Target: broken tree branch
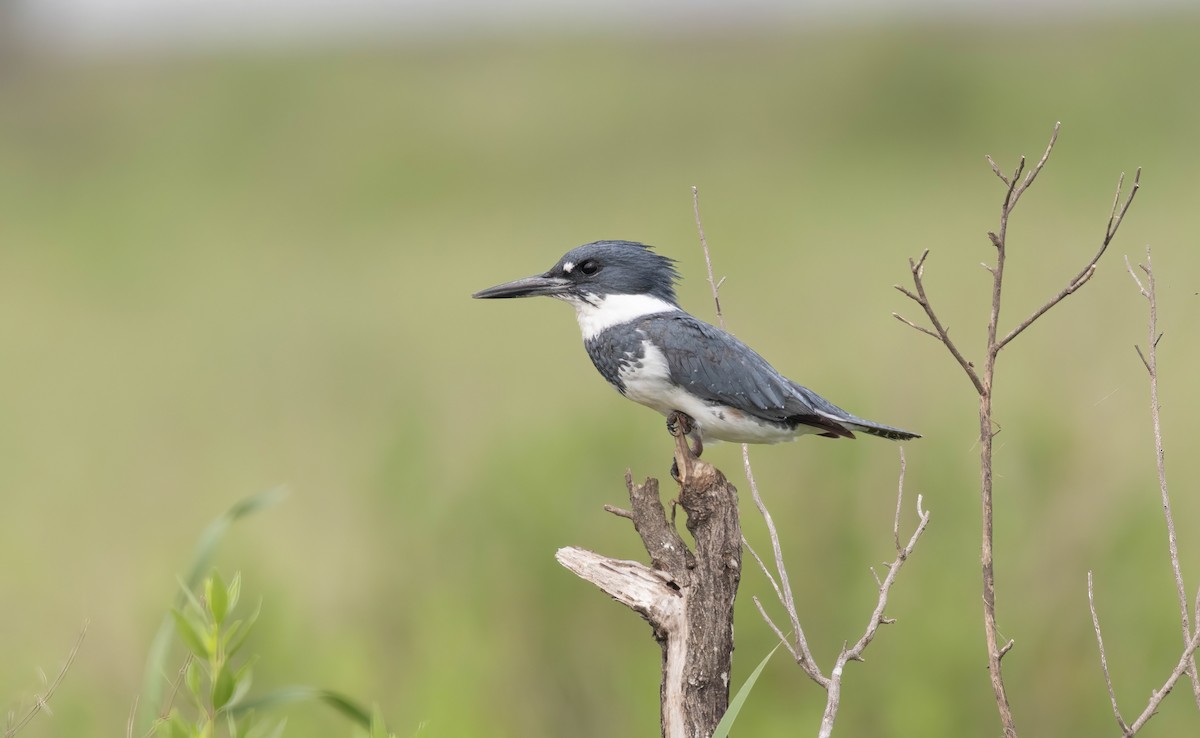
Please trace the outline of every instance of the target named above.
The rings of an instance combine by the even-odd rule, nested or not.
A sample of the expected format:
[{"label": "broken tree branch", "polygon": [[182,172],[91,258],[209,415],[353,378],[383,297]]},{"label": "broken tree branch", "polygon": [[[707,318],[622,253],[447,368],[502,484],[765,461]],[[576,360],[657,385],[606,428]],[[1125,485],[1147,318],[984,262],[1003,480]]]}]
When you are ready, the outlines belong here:
[{"label": "broken tree branch", "polygon": [[607,506],[610,512],[631,520],[647,551],[652,565],[615,559],[576,547],[560,548],[555,557],[564,566],[647,619],[662,650],[661,727],[663,738],[688,738],[711,735],[728,706],[733,642],[733,607],[741,572],[741,540],[736,491],[719,470],[693,456],[682,433],[676,440],[676,462],[681,482],[679,501],[687,515],[686,525],[695,540],[695,551],[689,549],[666,512],[660,498],[658,480],[651,478],[636,486],[627,472],[626,483],[631,505],[629,510]]}]

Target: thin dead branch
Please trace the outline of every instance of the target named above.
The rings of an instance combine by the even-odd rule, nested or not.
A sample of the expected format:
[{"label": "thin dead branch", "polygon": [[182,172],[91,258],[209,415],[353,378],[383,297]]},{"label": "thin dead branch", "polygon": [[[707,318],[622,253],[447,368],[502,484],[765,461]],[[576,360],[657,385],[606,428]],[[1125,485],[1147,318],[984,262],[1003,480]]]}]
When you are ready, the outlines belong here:
[{"label": "thin dead branch", "polygon": [[997,343],[995,351],[999,351],[1050,309],[1084,285],[1094,274],[1098,262],[1115,236],[1122,221],[1140,187],[1141,168],[1137,168],[1135,175],[1133,185],[1125,201],[1118,211],[1124,178],[1123,173],[1119,179],[1108,224],[1099,249],[1093,257],[1065,287],[1014,328]]},{"label": "thin dead branch", "polygon": [[915,291],[897,285],[896,289],[922,307],[933,330],[925,328],[897,315],[900,321],[927,335],[932,335],[944,345],[970,380],[979,398],[981,535],[981,562],[984,628],[990,679],[1005,738],[1015,738],[1017,734],[1014,717],[1004,683],[1001,662],[1013,647],[1013,639],[1001,646],[997,625],[993,533],[993,441],[997,431],[993,417],[992,398],[997,358],[1000,351],[1047,312],[1090,280],[1101,258],[1114,238],[1139,188],[1140,168],[1135,176],[1133,186],[1123,204],[1121,198],[1123,175],[1119,181],[1103,239],[1097,252],[1064,287],[1003,336],[999,331],[1007,250],[1007,233],[1010,217],[1022,197],[1046,166],[1057,140],[1061,124],[1056,124],[1040,159],[1026,172],[1026,158],[1022,156],[1012,173],[1006,175],[991,157],[987,157],[990,168],[1005,187],[997,230],[986,234],[996,253],[995,263],[983,265],[992,278],[991,300],[984,357],[980,368],[966,358],[950,338],[948,331],[931,304],[925,290],[923,271],[929,251],[925,251],[918,260],[908,260]]},{"label": "thin dead branch", "polygon": [[1125,722],[1120,712],[1107,663],[1107,658],[1103,642],[1102,634],[1094,598],[1093,573],[1089,571],[1087,577],[1088,599],[1091,616],[1099,650],[1101,666],[1114,715],[1123,736],[1129,734],[1129,727]]},{"label": "thin dead branch", "polygon": [[1195,653],[1200,646],[1200,630],[1198,630],[1187,644],[1179,660],[1173,670],[1160,689],[1154,691],[1142,713],[1129,726],[1126,736],[1133,736],[1155,715],[1160,704],[1173,689],[1178,681],[1194,662]]},{"label": "thin dead branch", "polygon": [[[1148,305],[1147,347],[1144,351],[1135,345],[1139,356],[1148,373],[1150,389],[1150,406],[1155,449],[1156,470],[1160,491],[1161,502],[1167,528],[1168,552],[1178,598],[1183,642],[1187,644],[1193,637],[1192,625],[1189,616],[1187,591],[1181,569],[1177,537],[1165,468],[1165,453],[1161,423],[1158,379],[1157,348],[1162,336],[1158,328],[1156,281],[1151,259],[1151,248],[1146,246],[1146,262],[1138,266],[1146,276],[1145,285],[1138,277],[1129,260],[1125,260],[1126,268]],[[1193,687],[1193,694],[1196,704],[1200,708],[1200,681],[1194,659],[1189,659],[1187,671]],[[1195,629],[1200,633],[1200,621]],[[1196,616],[1200,620],[1200,610]]]},{"label": "thin dead branch", "polygon": [[974,363],[966,358],[950,337],[948,328],[944,326],[930,302],[925,290],[923,279],[924,265],[930,251],[926,248],[918,260],[909,259],[910,272],[916,289],[915,293],[899,285],[893,287],[917,303],[924,311],[935,331],[921,327],[897,314],[893,313],[901,322],[937,339],[945,346],[962,368],[973,385],[977,393],[981,395],[985,392],[985,388],[976,371]]},{"label": "thin dead branch", "polygon": [[76,658],[86,636],[90,621],[85,620],[63,664],[58,671],[54,679],[45,684],[44,690],[34,696],[30,707],[18,718],[10,713],[3,734],[4,738],[12,738],[21,730],[40,712],[45,711],[49,712],[49,701],[61,684]]},{"label": "thin dead branch", "polygon": [[[761,616],[808,677],[827,691],[827,699],[819,734],[820,738],[829,738],[840,706],[842,680],[845,664],[849,661],[861,661],[863,652],[875,637],[879,625],[893,623],[893,619],[884,616],[889,594],[901,567],[911,554],[929,522],[929,513],[922,510],[922,500],[918,495],[917,507],[919,522],[907,545],[902,547],[899,533],[906,461],[900,448],[901,467],[893,529],[896,558],[888,565],[888,575],[882,580],[875,574],[879,597],[863,634],[850,648],[844,644],[829,675],[824,674],[814,658],[800,621],[784,559],[778,530],[757,486],[747,444],[742,444],[743,466],[752,498],[766,525],[771,543],[776,577],[743,535],[742,542],[766,576],[789,619],[792,635],[791,640],[769,615],[757,596],[752,599]],[[726,328],[719,297],[719,290],[725,279],[715,280],[710,252],[700,217],[698,188],[692,187],[693,209],[719,325]],[[939,334],[913,326],[953,347],[947,332],[939,326]],[[924,254],[919,262],[910,262],[915,275],[919,272],[924,261]],[[922,292],[920,297],[897,287],[918,302],[928,303]],[[922,290],[918,277],[918,291]]]},{"label": "thin dead branch", "polygon": [[[1180,678],[1194,666],[1195,653],[1200,646],[1200,628],[1185,643],[1181,655],[1172,671],[1159,689],[1153,691],[1144,709],[1132,723],[1126,723],[1120,711],[1107,664],[1100,625],[1094,601],[1093,578],[1089,570],[1088,577],[1088,596],[1094,631],[1100,654],[1101,665],[1116,722],[1121,730],[1123,738],[1133,738],[1156,713],[1163,700],[1169,695]],[[1196,599],[1200,602],[1200,590]]]},{"label": "thin dead branch", "polygon": [[[880,625],[895,622],[884,615],[890,592],[902,566],[912,553],[929,523],[930,513],[922,509],[922,498],[918,495],[917,506],[918,524],[906,545],[901,548],[899,544],[899,515],[897,515],[895,532],[897,544],[896,558],[887,566],[888,574],[879,585],[877,602],[863,633],[857,642],[849,648],[843,647],[836,660],[829,679],[827,701],[818,738],[828,738],[831,734],[840,703],[842,679],[845,665],[850,661],[861,661],[863,653],[874,638]],[[903,494],[903,481],[904,457],[901,449],[901,472],[897,500],[897,509],[901,505]]]},{"label": "thin dead branch", "polygon": [[719,289],[724,280],[724,276],[719,282],[714,280],[714,275],[709,248],[703,228],[699,207],[699,195],[697,186],[692,186],[693,206],[694,217],[707,268],[707,278],[711,288],[719,325],[724,329],[725,325],[719,297]]}]

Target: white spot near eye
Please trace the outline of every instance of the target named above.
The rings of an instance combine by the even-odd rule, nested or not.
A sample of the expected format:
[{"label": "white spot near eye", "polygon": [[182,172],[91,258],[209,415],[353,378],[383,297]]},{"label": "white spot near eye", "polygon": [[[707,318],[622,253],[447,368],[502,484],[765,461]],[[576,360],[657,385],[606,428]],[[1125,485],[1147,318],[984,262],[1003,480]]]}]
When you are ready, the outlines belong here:
[{"label": "white spot near eye", "polygon": [[575,263],[568,261],[569,262],[564,262],[563,267],[563,271],[566,273],[571,273],[575,266]]}]

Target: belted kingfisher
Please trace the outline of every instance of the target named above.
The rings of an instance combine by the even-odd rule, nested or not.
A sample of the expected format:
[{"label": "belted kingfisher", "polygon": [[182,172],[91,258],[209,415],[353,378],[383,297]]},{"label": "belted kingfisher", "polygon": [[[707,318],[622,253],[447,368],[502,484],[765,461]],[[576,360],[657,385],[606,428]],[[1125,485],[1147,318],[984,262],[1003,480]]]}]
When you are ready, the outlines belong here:
[{"label": "belted kingfisher", "polygon": [[762,357],[732,335],[685,312],[677,302],[674,285],[679,277],[674,260],[656,253],[646,244],[626,241],[596,241],[569,251],[547,272],[478,291],[473,298],[512,298],[545,295],[573,305],[588,355],[603,377],[626,397],[670,417],[673,411],[686,414],[693,421],[690,435],[699,441],[720,440],[743,443],[777,443],[812,433],[828,437],[853,438],[856,431],[894,440],[918,439],[918,434],[859,418],[780,374]]}]

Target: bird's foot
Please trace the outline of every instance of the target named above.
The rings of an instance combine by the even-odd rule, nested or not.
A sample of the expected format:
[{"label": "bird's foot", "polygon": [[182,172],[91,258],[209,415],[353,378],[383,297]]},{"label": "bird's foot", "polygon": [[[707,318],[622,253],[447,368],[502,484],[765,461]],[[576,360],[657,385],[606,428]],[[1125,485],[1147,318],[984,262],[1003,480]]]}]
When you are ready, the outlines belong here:
[{"label": "bird's foot", "polygon": [[689,449],[694,457],[699,457],[703,451],[703,443],[694,419],[690,416],[680,411],[673,411],[666,417],[667,428],[671,435],[677,438],[682,437],[689,438],[695,442],[689,445]]},{"label": "bird's foot", "polygon": [[[676,440],[676,450],[670,472],[673,479],[683,486],[692,460],[698,458],[703,450],[703,443],[697,425],[692,417],[680,411],[672,411],[667,417],[667,429]],[[694,445],[688,442],[690,438],[694,440]]]},{"label": "bird's foot", "polygon": [[673,411],[667,415],[666,422],[667,428],[670,434],[676,437],[689,435],[695,428],[695,423],[693,419],[685,413],[678,411]]}]

